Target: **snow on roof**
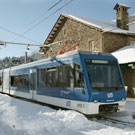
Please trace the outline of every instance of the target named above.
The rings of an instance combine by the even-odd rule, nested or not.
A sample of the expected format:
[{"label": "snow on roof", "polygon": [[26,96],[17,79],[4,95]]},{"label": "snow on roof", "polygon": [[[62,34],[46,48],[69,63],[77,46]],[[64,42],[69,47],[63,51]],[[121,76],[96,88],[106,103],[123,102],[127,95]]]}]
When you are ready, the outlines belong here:
[{"label": "snow on roof", "polygon": [[132,63],[135,62],[135,45],[128,45],[130,46],[126,46],[112,53],[112,55],[114,55],[118,60],[120,64]]},{"label": "snow on roof", "polygon": [[131,7],[125,4],[118,3],[117,2],[116,7],[117,5],[129,8]]},{"label": "snow on roof", "polygon": [[134,14],[130,15],[131,16],[135,16],[135,12]]},{"label": "snow on roof", "polygon": [[96,27],[100,29],[104,32],[111,32],[115,33],[130,34],[135,34],[135,31],[125,30],[121,29],[116,26],[116,22],[112,21],[103,20],[91,18],[85,17],[81,17],[70,15],[62,14],[76,20],[85,24]]},{"label": "snow on roof", "polygon": [[129,27],[129,30],[133,32],[135,32],[135,22],[132,22]]}]

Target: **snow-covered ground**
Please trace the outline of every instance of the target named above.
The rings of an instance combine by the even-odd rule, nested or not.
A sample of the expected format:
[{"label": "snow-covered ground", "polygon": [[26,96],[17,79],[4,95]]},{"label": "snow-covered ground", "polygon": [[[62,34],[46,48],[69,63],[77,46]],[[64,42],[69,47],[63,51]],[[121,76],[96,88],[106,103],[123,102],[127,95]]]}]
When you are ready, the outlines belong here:
[{"label": "snow-covered ground", "polygon": [[[61,110],[55,110],[48,107],[16,99],[12,97],[5,95],[0,94],[0,135],[109,135],[135,135],[135,129],[132,130],[122,129],[115,127],[107,126],[107,125],[88,120],[85,116],[75,111],[67,110],[69,111]],[[127,106],[126,113],[127,115],[120,118],[121,119],[127,120],[131,122],[135,122],[135,120],[131,116],[135,110],[135,100],[128,100],[127,102]]]},{"label": "snow-covered ground", "polygon": [[106,118],[107,116],[117,120],[123,121],[131,123],[135,123],[135,119],[133,119],[133,114],[135,117],[135,99],[129,99],[128,97],[126,104],[126,110],[127,111],[113,114],[108,115],[110,114],[108,114],[107,113]]}]

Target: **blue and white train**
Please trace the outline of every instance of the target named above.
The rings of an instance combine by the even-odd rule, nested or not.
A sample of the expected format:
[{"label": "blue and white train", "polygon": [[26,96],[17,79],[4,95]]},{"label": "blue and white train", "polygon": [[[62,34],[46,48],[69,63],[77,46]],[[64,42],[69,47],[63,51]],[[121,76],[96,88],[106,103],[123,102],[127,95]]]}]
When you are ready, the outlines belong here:
[{"label": "blue and white train", "polygon": [[82,113],[87,115],[98,114],[105,111],[124,111],[126,99],[126,94],[123,80],[122,76],[118,62],[116,58],[109,54],[102,53],[94,54],[90,52],[76,51],[65,53],[65,54],[50,58],[14,67],[8,68],[9,69],[0,70],[0,92],[19,97],[21,97],[32,100],[48,104],[64,108],[76,110]]}]

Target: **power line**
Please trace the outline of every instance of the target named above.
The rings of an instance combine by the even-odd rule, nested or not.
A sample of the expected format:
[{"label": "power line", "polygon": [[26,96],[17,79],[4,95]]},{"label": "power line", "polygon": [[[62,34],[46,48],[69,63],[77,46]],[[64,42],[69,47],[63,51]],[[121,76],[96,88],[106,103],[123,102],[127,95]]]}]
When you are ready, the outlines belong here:
[{"label": "power line", "polygon": [[[58,1],[53,5],[46,10],[45,12],[41,14],[29,23],[24,27],[24,30],[22,30],[22,34],[19,35],[24,35],[25,29],[27,28],[34,23],[39,19],[46,14],[56,6],[61,2],[63,1],[61,0]],[[11,41],[14,41],[18,39],[18,35],[16,38]]]},{"label": "power line", "polygon": [[5,28],[0,26],[0,29],[10,33],[18,36],[26,40],[33,41],[31,42],[38,43],[38,44],[40,43],[36,41],[28,38],[20,34],[14,32]]},{"label": "power line", "polygon": [[[23,37],[24,33],[23,34],[19,34],[5,28],[0,26],[0,30],[1,29],[8,32],[13,34],[17,36],[17,37],[21,37],[22,38],[33,42],[36,43],[40,44],[40,43],[34,40],[28,38],[24,36]],[[42,16],[48,12],[61,2],[63,0],[60,0],[57,2],[49,8],[48,9],[48,10],[35,19],[30,23],[28,25],[30,25],[31,24]],[[14,38],[13,42],[15,40]],[[29,26],[27,26],[27,27],[28,27]]]},{"label": "power line", "polygon": [[57,2],[49,8],[44,12],[37,17],[29,23],[27,25],[25,28],[26,29],[29,25],[33,24],[33,21],[35,24],[35,20],[36,21],[46,14],[52,9],[56,6],[61,2],[63,1],[61,0],[60,0]]},{"label": "power line", "polygon": [[22,36],[34,28],[38,25],[42,23],[42,22],[46,20],[53,15],[62,9],[66,6],[70,4],[73,0],[70,0],[70,1],[64,4],[63,6],[56,10],[51,14],[37,23],[25,31],[21,34]]}]

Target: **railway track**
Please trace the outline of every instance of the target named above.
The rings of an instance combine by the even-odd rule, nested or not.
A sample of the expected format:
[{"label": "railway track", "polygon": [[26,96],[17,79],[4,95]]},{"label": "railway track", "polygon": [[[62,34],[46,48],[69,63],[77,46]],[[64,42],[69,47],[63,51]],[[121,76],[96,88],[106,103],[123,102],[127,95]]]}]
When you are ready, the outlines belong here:
[{"label": "railway track", "polygon": [[135,130],[135,123],[123,121],[116,119],[111,118],[103,116],[96,116],[98,117],[88,118],[89,120],[97,122],[110,126],[123,129],[126,130]]}]

